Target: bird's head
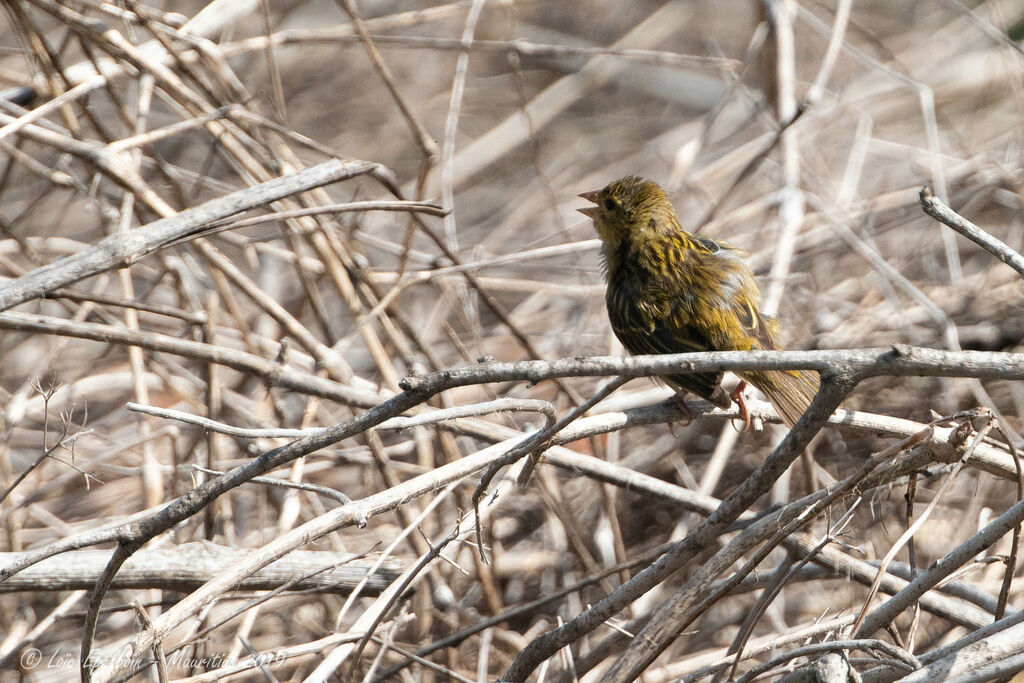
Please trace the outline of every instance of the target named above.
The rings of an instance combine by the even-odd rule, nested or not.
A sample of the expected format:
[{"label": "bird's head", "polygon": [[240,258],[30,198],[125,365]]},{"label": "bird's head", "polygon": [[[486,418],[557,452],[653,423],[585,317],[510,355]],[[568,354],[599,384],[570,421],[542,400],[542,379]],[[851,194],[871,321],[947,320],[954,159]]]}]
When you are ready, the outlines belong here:
[{"label": "bird's head", "polygon": [[615,247],[625,239],[632,239],[638,232],[647,231],[660,232],[678,229],[678,221],[671,203],[659,185],[653,181],[633,176],[627,176],[610,183],[602,189],[582,193],[578,196],[591,202],[595,205],[577,210],[591,218],[599,235],[606,247]]}]

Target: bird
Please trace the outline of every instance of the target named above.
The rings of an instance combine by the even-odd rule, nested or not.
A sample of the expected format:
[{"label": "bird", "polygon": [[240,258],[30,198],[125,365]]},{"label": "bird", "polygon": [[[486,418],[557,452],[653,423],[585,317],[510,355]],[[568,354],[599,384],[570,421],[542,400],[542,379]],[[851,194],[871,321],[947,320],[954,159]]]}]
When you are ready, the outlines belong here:
[{"label": "bird", "polygon": [[[599,189],[577,195],[594,205],[577,210],[591,219],[601,242],[606,289],[606,306],[612,329],[627,351],[633,354],[666,354],[709,351],[777,349],[778,321],[759,312],[759,290],[742,251],[725,242],[689,233],[680,224],[675,209],[662,188],[652,180],[628,175]],[[726,410],[736,401],[742,419],[749,428],[749,417],[742,393],[748,382],[761,390],[775,408],[783,422],[791,428],[806,410],[819,387],[818,374],[806,371],[750,370],[737,373],[742,381],[731,394],[722,388],[723,371],[665,375],[661,378],[681,396],[688,391]]]}]

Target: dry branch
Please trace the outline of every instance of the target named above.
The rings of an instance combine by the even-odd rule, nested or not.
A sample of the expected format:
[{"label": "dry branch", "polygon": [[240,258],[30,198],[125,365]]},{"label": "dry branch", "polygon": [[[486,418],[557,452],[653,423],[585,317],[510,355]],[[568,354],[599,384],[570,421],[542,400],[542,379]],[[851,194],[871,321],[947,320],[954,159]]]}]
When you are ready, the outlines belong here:
[{"label": "dry branch", "polygon": [[[189,593],[223,572],[225,567],[242,560],[247,551],[210,544],[191,543],[165,548],[139,551],[126,562],[112,582],[111,589],[155,588]],[[347,595],[368,573],[375,560],[349,554],[314,551],[296,551],[242,580],[235,589],[245,591],[268,591],[290,583],[289,591],[321,591]],[[103,550],[81,550],[45,560],[0,583],[0,593],[31,591],[63,591],[93,588],[111,553]],[[362,592],[376,596],[400,574],[402,567],[396,560],[391,560],[370,577]],[[9,553],[0,553],[0,563],[17,562],[19,558]]]},{"label": "dry branch", "polygon": [[962,235],[981,246],[1024,277],[1024,258],[1008,245],[959,215],[932,194],[931,189],[926,186],[920,191],[920,201],[925,212]]},{"label": "dry branch", "polygon": [[0,284],[0,310],[5,310],[91,276],[115,269],[128,267],[149,254],[182,241],[199,237],[210,224],[293,195],[358,175],[381,170],[376,164],[359,161],[330,160],[316,166],[220,197],[177,214],[128,232],[115,233],[81,253],[70,256],[9,281]]}]

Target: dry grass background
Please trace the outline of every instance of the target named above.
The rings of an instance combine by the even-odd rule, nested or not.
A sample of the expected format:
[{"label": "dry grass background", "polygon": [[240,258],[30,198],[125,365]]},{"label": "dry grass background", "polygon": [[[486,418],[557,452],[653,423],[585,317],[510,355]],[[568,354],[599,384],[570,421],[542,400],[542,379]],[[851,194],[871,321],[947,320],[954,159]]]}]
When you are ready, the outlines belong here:
[{"label": "dry grass background", "polygon": [[[246,428],[301,428],[339,424],[398,393],[402,376],[500,360],[619,354],[606,320],[597,241],[575,195],[632,172],[662,181],[687,225],[748,250],[769,309],[782,318],[789,348],[840,349],[905,343],[936,348],[1017,351],[1024,336],[1021,276],[921,212],[917,192],[926,183],[952,207],[1019,250],[1024,237],[1021,216],[1024,57],[1017,42],[1024,2],[886,2],[819,2],[328,2],[214,2],[193,22],[204,4],[31,0],[5,3],[0,79],[9,87],[0,132],[0,273],[10,279],[83,250],[112,234],[337,156],[381,165],[250,214],[335,203],[423,198],[452,210],[447,216],[362,210],[264,222],[161,249],[124,269],[91,276],[44,300],[33,296],[3,315],[0,551],[17,553],[146,516],[211,476],[196,468],[226,471],[295,437],[236,438],[125,409],[128,402],[182,410]],[[167,667],[137,677],[218,681],[226,660],[262,652],[274,661],[230,679],[287,680],[489,680],[500,676],[529,642],[608,594],[653,559],[649,552],[692,531],[708,510],[679,502],[686,489],[724,498],[768,455],[784,433],[777,424],[739,435],[721,414],[669,429],[662,421],[573,441],[540,466],[525,489],[512,485],[516,467],[498,473],[480,520],[490,565],[477,552],[471,499],[485,463],[446,489],[399,497],[399,485],[543,425],[538,403],[505,404],[499,412],[399,430],[362,432],[273,470],[267,477],[328,487],[355,501],[390,500],[359,526],[348,523],[304,547],[325,553],[386,553],[394,574],[427,559],[411,590],[385,606],[375,592],[354,599],[316,588],[250,603],[268,587],[227,590],[182,615],[160,639]],[[723,680],[806,644],[847,639],[874,577],[868,566],[899,545],[895,561],[926,569],[1018,499],[1012,466],[941,463],[937,449],[891,454],[905,468],[843,498],[762,560],[753,576],[698,615],[644,672],[645,682],[672,680],[721,661],[703,680]],[[903,377],[866,380],[845,402],[871,429],[830,428],[753,509],[760,512],[820,490],[934,418],[983,405],[997,412],[1014,441],[1024,413],[1024,390],[1014,381]],[[0,594],[0,680],[60,681],[76,676],[90,587],[44,584]],[[201,541],[248,550],[346,505],[321,491],[262,483],[239,485],[150,541],[143,552]],[[1006,534],[876,636],[922,658],[993,620],[1012,540]],[[544,680],[599,680],[627,645],[613,628],[637,631],[719,546],[711,546],[682,570],[540,667]],[[194,589],[153,582],[106,593],[93,646],[101,664]],[[438,394],[429,411],[504,398],[546,400],[561,417],[606,380],[474,383]],[[592,410],[607,419],[663,399],[666,392],[641,377]],[[597,474],[593,458],[664,481],[673,494],[612,484]],[[854,668],[886,681],[908,673],[878,650],[849,652]],[[969,681],[1009,675],[1023,649],[1014,645],[995,674],[966,657]],[[77,85],[78,95],[15,128],[10,123]],[[261,374],[206,353],[249,353],[272,370]],[[749,614],[757,614],[736,673],[729,652]],[[378,609],[377,637],[356,653],[345,637],[362,632]],[[100,670],[95,679],[112,680],[159,651],[146,647],[122,671]],[[413,663],[406,657],[454,634],[465,636]],[[156,349],[147,339],[195,341],[190,350]],[[909,547],[897,540],[935,501]],[[768,679],[807,662],[799,658],[767,668]],[[441,562],[429,555],[461,523]],[[207,578],[231,575],[238,559],[217,564]],[[968,444],[987,418],[962,423]],[[48,330],[27,327],[27,314],[47,316]],[[133,57],[113,37],[144,48]],[[1008,612],[1023,601],[1012,584]]]}]

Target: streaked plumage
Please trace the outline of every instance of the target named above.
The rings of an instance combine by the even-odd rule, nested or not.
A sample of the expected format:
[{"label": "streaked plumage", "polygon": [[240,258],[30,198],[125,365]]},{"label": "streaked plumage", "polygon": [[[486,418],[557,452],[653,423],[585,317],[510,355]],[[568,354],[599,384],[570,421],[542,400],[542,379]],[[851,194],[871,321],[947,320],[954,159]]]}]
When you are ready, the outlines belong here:
[{"label": "streaked plumage", "polygon": [[[750,269],[743,261],[743,253],[725,243],[687,233],[679,223],[674,208],[661,188],[655,182],[628,175],[599,190],[579,195],[596,205],[579,210],[592,219],[602,242],[607,289],[606,302],[612,329],[628,351],[635,354],[676,353],[716,350],[776,349],[777,321],[758,313],[759,292]],[[818,379],[812,372],[761,371],[740,373],[740,378],[758,387],[768,397],[786,423],[791,427],[805,410],[818,388]],[[723,408],[731,406],[731,398],[721,387],[722,373],[675,374],[663,377],[673,388],[692,392]]]}]

